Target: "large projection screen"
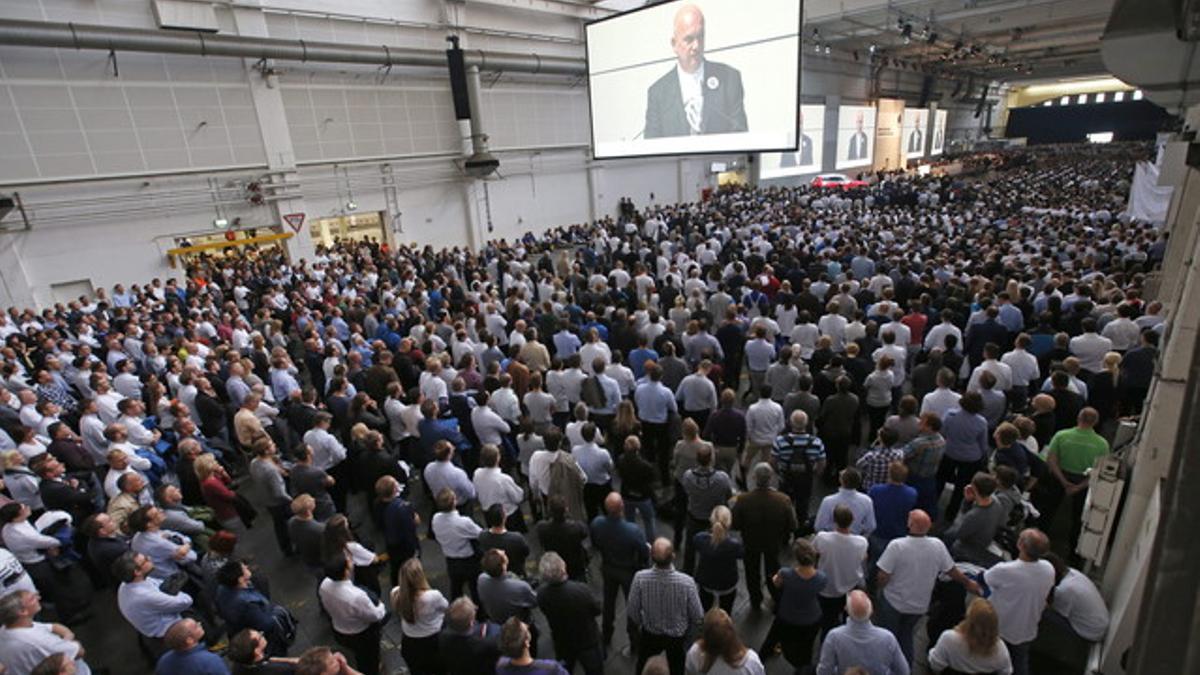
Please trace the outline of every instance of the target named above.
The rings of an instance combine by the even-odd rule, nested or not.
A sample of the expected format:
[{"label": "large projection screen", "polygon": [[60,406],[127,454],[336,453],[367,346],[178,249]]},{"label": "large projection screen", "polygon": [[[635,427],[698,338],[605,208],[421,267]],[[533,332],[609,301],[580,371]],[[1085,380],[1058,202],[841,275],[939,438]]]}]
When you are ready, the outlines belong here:
[{"label": "large projection screen", "polygon": [[800,110],[800,141],[796,150],[782,153],[764,153],[760,155],[760,178],[767,179],[821,172],[824,135],[824,105],[801,105]]},{"label": "large projection screen", "polygon": [[876,109],[871,106],[841,106],[839,110],[837,136],[835,169],[842,169],[872,164],[875,135]]},{"label": "large projection screen", "polygon": [[928,110],[920,108],[914,109],[906,108],[904,112],[902,131],[902,141],[904,154],[907,159],[921,158],[924,154],[926,135],[928,128],[927,122]]},{"label": "large projection screen", "polygon": [[585,27],[593,153],[598,159],[637,156],[795,150],[799,96],[801,0],[757,0],[751,6],[726,0],[678,0],[650,6],[589,24]]},{"label": "large projection screen", "polygon": [[945,135],[948,113],[946,110],[935,110],[933,136],[930,153],[931,156],[937,156],[943,154],[945,139]]}]

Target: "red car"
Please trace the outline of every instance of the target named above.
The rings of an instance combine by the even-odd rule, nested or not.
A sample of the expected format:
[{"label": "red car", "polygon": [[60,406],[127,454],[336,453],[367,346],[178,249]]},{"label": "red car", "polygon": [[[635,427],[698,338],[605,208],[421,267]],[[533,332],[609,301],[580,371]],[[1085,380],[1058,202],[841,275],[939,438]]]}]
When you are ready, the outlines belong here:
[{"label": "red car", "polygon": [[852,179],[843,174],[835,173],[821,174],[817,176],[812,180],[811,185],[816,188],[840,188],[844,190],[867,187],[868,183],[865,181]]}]

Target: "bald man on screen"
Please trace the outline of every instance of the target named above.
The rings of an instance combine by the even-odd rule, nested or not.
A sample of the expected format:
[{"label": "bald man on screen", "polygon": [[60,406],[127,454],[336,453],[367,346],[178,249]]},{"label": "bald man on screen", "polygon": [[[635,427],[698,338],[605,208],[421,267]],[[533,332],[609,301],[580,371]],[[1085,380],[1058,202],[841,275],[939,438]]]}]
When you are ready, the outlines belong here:
[{"label": "bald man on screen", "polygon": [[705,19],[700,9],[694,5],[685,5],[675,14],[671,45],[677,57],[675,67],[661,77],[649,88],[644,133],[645,139],[710,134],[745,132],[748,128],[743,99],[744,92],[740,72],[727,65],[705,59]]}]

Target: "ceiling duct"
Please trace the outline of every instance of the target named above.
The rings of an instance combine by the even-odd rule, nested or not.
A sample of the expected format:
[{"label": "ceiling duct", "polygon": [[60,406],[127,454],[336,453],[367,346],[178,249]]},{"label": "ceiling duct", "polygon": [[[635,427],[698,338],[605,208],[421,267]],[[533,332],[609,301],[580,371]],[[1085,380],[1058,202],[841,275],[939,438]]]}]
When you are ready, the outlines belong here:
[{"label": "ceiling duct", "polygon": [[1197,53],[1200,42],[1200,0],[1117,0],[1101,39],[1101,53],[1106,68],[1117,78],[1144,91],[1147,98],[1169,110],[1176,110],[1200,103],[1200,60]]}]

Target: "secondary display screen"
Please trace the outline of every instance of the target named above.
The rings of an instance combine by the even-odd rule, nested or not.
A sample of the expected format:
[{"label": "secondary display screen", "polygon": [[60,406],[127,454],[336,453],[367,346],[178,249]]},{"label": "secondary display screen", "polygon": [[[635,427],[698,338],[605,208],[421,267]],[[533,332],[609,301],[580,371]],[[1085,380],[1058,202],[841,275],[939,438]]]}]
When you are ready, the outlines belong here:
[{"label": "secondary display screen", "polygon": [[593,153],[596,158],[726,152],[782,151],[796,149],[799,95],[801,0],[757,0],[750,6],[725,0],[676,0],[647,7],[586,25],[586,41]]},{"label": "secondary display screen", "polygon": [[841,106],[839,110],[837,136],[837,155],[834,167],[841,169],[871,164],[873,158],[876,120],[876,108],[869,106]]},{"label": "secondary display screen", "polygon": [[765,179],[792,176],[820,172],[824,141],[824,121],[825,107],[821,105],[802,105],[800,119],[800,141],[795,151],[780,153],[763,153],[760,157],[761,166],[760,177]]}]

